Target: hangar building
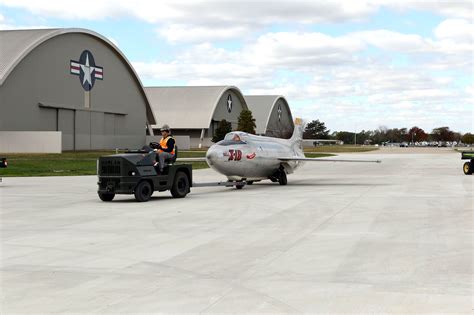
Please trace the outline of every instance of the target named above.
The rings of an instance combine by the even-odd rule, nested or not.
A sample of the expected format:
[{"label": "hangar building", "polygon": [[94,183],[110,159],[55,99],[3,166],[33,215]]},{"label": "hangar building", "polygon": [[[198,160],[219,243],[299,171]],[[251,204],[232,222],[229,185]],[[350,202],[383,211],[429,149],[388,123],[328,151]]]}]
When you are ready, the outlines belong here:
[{"label": "hangar building", "polygon": [[102,35],[85,29],[37,29],[24,30],[0,31],[0,132],[23,132],[28,131],[32,134],[39,134],[43,132],[60,131],[62,136],[62,150],[79,150],[121,148],[135,148],[145,145],[146,127],[156,123],[145,92],[139,78],[128,60],[116,46]]},{"label": "hangar building", "polygon": [[208,146],[212,145],[211,140],[217,127],[219,122],[223,119],[231,122],[233,129],[237,129],[238,119],[241,111],[248,108],[244,97],[239,89],[234,86],[189,86],[185,87],[145,87],[155,117],[157,117],[156,123],[153,127],[156,135],[160,133],[156,131],[164,124],[168,124],[172,130],[173,135],[180,136],[190,136],[190,147]]},{"label": "hangar building", "polygon": [[246,95],[245,97],[248,107],[252,112],[253,116],[256,120],[256,133],[259,135],[264,135],[272,137],[285,138],[290,138],[293,132],[294,124],[290,108],[288,103],[284,96],[276,95]]}]

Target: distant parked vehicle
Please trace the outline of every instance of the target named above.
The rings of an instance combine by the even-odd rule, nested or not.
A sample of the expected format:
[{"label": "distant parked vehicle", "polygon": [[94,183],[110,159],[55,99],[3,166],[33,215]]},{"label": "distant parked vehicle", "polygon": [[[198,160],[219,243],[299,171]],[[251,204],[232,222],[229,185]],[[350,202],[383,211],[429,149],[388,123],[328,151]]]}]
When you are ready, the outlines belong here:
[{"label": "distant parked vehicle", "polygon": [[461,153],[461,159],[464,160],[469,160],[469,161],[464,163],[463,167],[463,171],[465,175],[472,175],[474,167],[474,151],[464,151],[462,152]]},{"label": "distant parked vehicle", "polygon": [[399,146],[402,147],[408,147],[409,146],[407,142],[402,142],[402,144],[401,142]]}]

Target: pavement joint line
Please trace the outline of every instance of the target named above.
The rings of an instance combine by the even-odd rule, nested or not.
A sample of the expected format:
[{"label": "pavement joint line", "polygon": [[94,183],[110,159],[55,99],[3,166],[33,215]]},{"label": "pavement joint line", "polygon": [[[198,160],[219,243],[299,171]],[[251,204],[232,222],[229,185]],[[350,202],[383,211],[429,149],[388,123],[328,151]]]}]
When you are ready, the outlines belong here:
[{"label": "pavement joint line", "polygon": [[[350,206],[356,202],[359,201],[362,196],[366,195],[369,191],[373,189],[371,186],[369,189],[361,193],[356,199],[352,200],[347,204],[323,221],[313,228],[306,232],[300,237],[296,240],[290,244],[279,250],[279,254],[274,257],[269,261],[264,261],[259,267],[270,264],[283,255],[302,241],[308,237],[308,235],[313,234],[317,230],[330,221]],[[244,276],[248,278],[253,276],[257,271],[256,269],[254,272],[248,275]]]},{"label": "pavement joint line", "polygon": [[231,292],[235,289],[234,286],[235,286],[239,289],[251,292],[257,293],[258,295],[266,297],[278,303],[283,305],[287,308],[292,310],[292,312],[298,313],[302,313],[302,311],[287,303],[279,299],[262,292],[258,290],[250,288],[242,284],[239,279],[234,279],[236,280],[231,281],[229,285],[230,285],[220,297],[214,302],[202,310],[197,313],[202,314],[204,313],[218,303],[224,298]]}]

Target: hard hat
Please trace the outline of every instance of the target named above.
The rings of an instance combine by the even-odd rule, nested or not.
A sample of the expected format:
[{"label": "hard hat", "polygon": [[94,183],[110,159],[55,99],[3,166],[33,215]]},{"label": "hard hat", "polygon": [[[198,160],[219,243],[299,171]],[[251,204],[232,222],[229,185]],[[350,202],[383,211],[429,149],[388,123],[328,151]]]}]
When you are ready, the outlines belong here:
[{"label": "hard hat", "polygon": [[169,131],[170,129],[169,125],[165,124],[161,127],[160,131]]}]

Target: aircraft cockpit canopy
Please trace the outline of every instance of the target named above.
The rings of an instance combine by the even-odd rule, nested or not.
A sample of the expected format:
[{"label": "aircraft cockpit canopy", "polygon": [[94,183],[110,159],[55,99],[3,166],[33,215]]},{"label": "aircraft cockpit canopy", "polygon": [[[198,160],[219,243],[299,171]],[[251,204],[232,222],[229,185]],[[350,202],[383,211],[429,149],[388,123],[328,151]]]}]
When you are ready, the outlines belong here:
[{"label": "aircraft cockpit canopy", "polygon": [[222,141],[218,142],[219,145],[230,145],[243,144],[247,144],[247,136],[245,133],[239,132],[230,132],[232,133],[228,133]]}]

